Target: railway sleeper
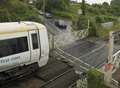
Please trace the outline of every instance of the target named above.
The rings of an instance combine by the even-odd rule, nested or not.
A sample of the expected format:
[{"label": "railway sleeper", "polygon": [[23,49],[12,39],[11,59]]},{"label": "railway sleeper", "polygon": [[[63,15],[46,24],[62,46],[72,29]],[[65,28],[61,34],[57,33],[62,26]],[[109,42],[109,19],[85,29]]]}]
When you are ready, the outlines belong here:
[{"label": "railway sleeper", "polygon": [[33,64],[26,66],[27,65],[17,67],[6,71],[0,73],[0,85],[4,85],[4,84],[12,81],[15,80],[19,79],[34,73],[34,72],[38,70],[38,68],[39,68],[37,63],[33,63]]}]

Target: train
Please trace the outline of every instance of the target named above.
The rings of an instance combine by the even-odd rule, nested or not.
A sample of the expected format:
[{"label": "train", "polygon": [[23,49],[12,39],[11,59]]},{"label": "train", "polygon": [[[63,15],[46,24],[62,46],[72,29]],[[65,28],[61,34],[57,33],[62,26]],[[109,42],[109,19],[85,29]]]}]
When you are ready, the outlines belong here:
[{"label": "train", "polygon": [[16,68],[18,68],[32,65],[33,64],[37,64],[38,67],[41,67],[46,65],[49,59],[49,46],[47,30],[45,26],[39,23],[35,22],[26,21],[23,21],[19,22],[12,22],[0,23],[0,74],[3,73],[9,72],[9,70]]}]

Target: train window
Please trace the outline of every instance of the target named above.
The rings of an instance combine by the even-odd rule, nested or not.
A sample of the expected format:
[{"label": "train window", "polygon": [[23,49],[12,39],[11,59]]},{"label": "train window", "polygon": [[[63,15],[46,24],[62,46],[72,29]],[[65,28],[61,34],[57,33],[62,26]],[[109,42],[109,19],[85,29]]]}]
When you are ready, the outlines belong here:
[{"label": "train window", "polygon": [[13,54],[17,54],[23,52],[28,51],[28,46],[27,37],[23,37],[19,38],[8,39],[4,40],[0,40],[0,57],[8,56]]},{"label": "train window", "polygon": [[32,41],[33,49],[37,49],[38,47],[38,38],[36,33],[32,34],[31,33],[32,39]]}]

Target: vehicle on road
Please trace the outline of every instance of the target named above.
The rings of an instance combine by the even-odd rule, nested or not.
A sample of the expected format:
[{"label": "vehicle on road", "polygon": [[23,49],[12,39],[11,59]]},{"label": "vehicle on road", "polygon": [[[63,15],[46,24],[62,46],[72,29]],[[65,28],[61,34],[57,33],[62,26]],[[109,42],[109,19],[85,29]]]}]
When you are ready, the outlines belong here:
[{"label": "vehicle on road", "polygon": [[39,9],[39,14],[42,15],[44,15],[44,12],[40,10]]},{"label": "vehicle on road", "polygon": [[57,20],[56,22],[55,20],[55,24],[58,28],[62,29],[66,29],[67,27],[67,25],[64,20]]},{"label": "vehicle on road", "polygon": [[44,14],[46,18],[52,18],[52,14],[47,12],[44,13],[46,14]]},{"label": "vehicle on road", "polygon": [[40,15],[44,16],[49,19],[53,17],[51,13],[47,12],[44,12],[40,10],[39,13]]}]

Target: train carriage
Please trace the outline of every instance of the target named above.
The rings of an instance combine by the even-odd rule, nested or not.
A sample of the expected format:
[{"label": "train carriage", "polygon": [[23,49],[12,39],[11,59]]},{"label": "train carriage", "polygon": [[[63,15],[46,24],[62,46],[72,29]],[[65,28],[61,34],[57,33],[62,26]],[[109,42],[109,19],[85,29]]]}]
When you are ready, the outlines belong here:
[{"label": "train carriage", "polygon": [[35,63],[37,63],[39,67],[41,67],[47,64],[49,57],[49,49],[48,38],[47,31],[44,25],[34,22],[11,22],[9,23],[0,23],[0,72],[6,71],[7,70],[12,69],[16,67],[28,65]]}]

